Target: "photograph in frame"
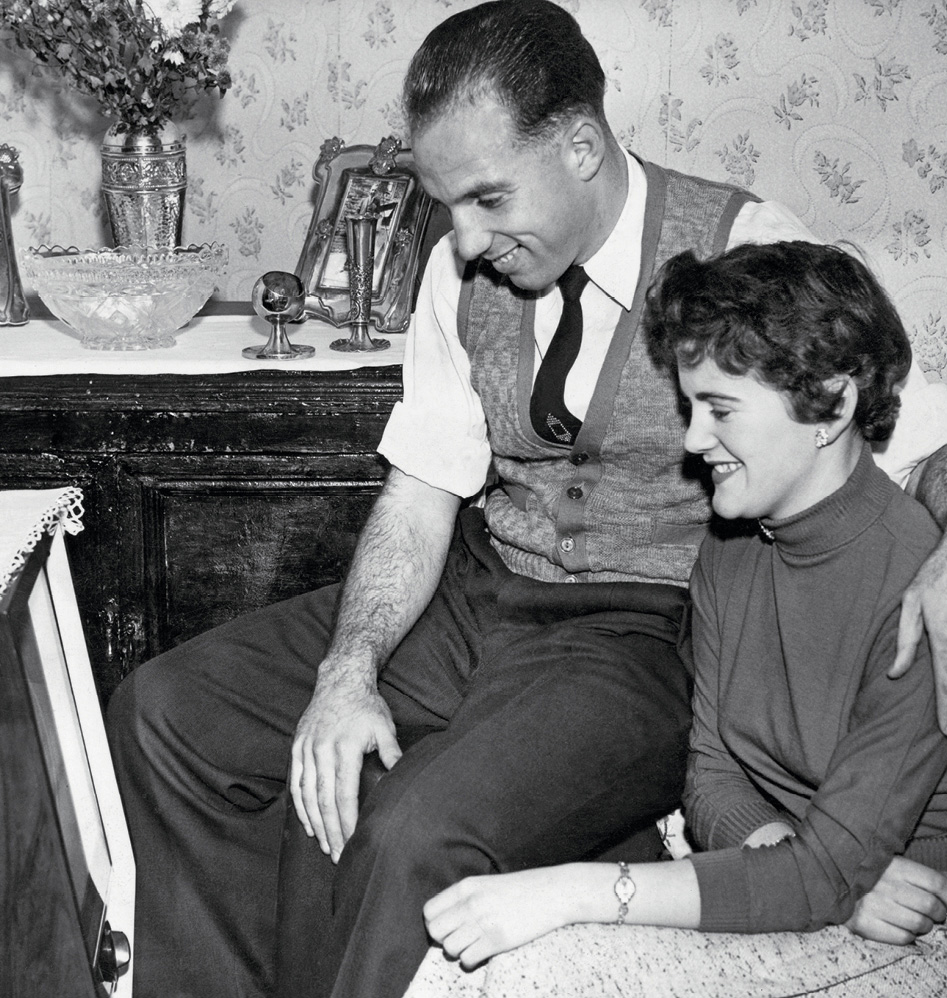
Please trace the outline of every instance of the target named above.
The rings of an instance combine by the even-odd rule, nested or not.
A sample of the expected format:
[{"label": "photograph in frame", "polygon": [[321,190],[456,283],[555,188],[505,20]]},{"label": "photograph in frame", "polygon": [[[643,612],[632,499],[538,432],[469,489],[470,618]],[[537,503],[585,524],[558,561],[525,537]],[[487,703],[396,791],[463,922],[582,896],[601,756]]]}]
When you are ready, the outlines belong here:
[{"label": "photograph in frame", "polygon": [[403,149],[396,138],[383,139],[377,146],[361,145],[346,147],[342,140],[336,138],[325,141],[313,169],[315,206],[296,271],[305,289],[305,314],[341,327],[349,322],[350,306],[345,219],[354,215],[371,214],[378,218],[373,271],[371,322],[381,332],[404,332],[408,326],[416,288],[416,281],[433,204],[423,190],[416,175],[410,150]]},{"label": "photograph in frame", "polygon": [[387,265],[391,255],[393,236],[398,230],[411,179],[404,176],[380,178],[363,176],[347,170],[345,174],[341,209],[337,216],[318,284],[320,288],[348,291],[349,284],[345,220],[352,216],[370,214],[377,218],[372,291],[373,301],[380,300],[385,289],[385,281],[391,278],[391,269]]}]

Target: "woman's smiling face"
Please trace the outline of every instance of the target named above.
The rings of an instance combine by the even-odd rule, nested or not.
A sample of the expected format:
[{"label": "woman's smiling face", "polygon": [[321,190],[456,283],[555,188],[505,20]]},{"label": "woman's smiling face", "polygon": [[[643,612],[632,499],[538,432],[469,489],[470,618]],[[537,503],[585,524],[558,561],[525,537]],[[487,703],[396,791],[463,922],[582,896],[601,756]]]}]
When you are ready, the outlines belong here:
[{"label": "woman's smiling face", "polygon": [[834,472],[834,456],[815,449],[815,425],[797,422],[784,395],[749,373],[735,376],[722,371],[712,359],[706,358],[695,366],[679,368],[679,383],[692,409],[684,446],[690,452],[701,456],[711,468],[714,487],[713,508],[724,518],[782,518],[803,511],[832,493],[845,479]]}]

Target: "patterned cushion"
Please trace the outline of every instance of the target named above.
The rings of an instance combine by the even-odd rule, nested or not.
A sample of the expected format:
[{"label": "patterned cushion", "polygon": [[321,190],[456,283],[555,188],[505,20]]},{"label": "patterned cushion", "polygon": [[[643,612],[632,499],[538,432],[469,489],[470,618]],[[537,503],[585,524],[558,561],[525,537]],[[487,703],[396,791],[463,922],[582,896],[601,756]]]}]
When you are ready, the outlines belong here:
[{"label": "patterned cushion", "polygon": [[947,980],[947,929],[939,927],[912,946],[902,947],[869,942],[855,937],[843,927],[832,927],[813,934],[793,933],[747,936],[634,926],[568,926],[517,950],[497,957],[471,973],[465,972],[438,949],[431,949],[404,998],[672,998],[788,998],[801,995],[823,998],[943,998]]}]

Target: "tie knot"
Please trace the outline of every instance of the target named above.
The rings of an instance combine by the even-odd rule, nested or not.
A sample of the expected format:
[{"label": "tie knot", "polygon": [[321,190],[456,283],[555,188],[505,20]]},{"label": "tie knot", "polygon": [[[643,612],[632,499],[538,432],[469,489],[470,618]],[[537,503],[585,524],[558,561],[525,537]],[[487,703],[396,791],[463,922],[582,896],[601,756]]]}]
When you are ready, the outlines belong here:
[{"label": "tie knot", "polygon": [[564,300],[568,302],[578,301],[589,279],[582,266],[573,264],[560,276],[557,282]]}]

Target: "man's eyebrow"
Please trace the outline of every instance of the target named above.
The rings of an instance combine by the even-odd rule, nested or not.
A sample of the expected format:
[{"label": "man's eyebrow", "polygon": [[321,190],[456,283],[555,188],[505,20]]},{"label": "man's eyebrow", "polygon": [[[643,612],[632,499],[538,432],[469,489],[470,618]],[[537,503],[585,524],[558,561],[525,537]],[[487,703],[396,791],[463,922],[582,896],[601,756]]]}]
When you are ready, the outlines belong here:
[{"label": "man's eyebrow", "polygon": [[462,195],[461,200],[470,199],[475,199],[507,189],[509,185],[504,183],[487,181],[481,181],[472,186]]}]

